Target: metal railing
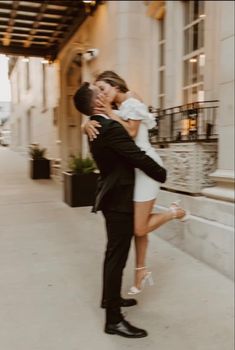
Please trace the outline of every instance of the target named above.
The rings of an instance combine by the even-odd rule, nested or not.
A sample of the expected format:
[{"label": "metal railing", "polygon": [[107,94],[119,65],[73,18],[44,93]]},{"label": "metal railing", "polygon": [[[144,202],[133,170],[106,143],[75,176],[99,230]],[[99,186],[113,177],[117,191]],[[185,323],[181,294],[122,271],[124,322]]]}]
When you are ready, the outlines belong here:
[{"label": "metal railing", "polygon": [[154,109],[153,107],[149,107],[150,112],[154,113],[156,120],[157,126],[149,132],[151,141],[153,143],[184,142],[214,141],[218,139],[217,126],[217,122],[218,100],[214,100],[212,101],[208,101],[196,102],[162,110],[163,109]]}]

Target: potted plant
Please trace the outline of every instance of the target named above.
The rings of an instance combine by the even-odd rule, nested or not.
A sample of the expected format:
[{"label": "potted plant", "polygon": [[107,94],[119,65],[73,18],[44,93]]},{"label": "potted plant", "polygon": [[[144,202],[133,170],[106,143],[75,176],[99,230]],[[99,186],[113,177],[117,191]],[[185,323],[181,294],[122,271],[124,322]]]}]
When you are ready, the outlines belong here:
[{"label": "potted plant", "polygon": [[33,179],[49,179],[50,177],[50,160],[46,158],[45,157],[46,148],[40,148],[38,144],[32,144],[29,149],[30,157],[31,157],[30,162],[30,177]]},{"label": "potted plant", "polygon": [[96,188],[98,173],[95,163],[92,158],[87,157],[83,159],[80,155],[76,156],[72,155],[68,165],[69,167],[69,171],[63,172],[64,188],[64,202],[72,207],[91,206],[94,204]]}]

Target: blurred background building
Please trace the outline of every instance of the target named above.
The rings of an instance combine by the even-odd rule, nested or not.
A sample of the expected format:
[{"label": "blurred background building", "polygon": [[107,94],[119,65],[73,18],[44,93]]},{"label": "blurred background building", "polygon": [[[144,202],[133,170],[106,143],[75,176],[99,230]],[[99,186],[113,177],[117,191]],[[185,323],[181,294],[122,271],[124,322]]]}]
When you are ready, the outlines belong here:
[{"label": "blurred background building", "polygon": [[9,136],[11,135],[10,124],[11,104],[9,101],[0,101],[0,145],[5,146],[9,146],[11,141],[11,137]]},{"label": "blurred background building", "polygon": [[[234,147],[234,2],[229,1],[50,1],[18,1],[18,8],[8,1],[1,1],[0,10],[7,19],[14,17],[13,26],[1,19],[0,26],[3,30],[1,52],[13,55],[9,63],[9,73],[12,95],[12,110],[10,122],[12,133],[12,149],[27,154],[29,144],[36,143],[47,148],[47,156],[54,160],[58,174],[65,170],[70,155],[79,152],[85,156],[88,152],[87,138],[81,133],[81,123],[84,118],[74,108],[72,98],[81,81],[92,81],[96,75],[104,70],[114,70],[126,80],[130,89],[138,93],[156,116],[158,126],[150,132],[151,139],[161,155],[168,171],[168,181],[162,188],[158,202],[164,210],[174,199],[182,199],[182,205],[191,211],[192,217],[189,223],[184,225],[173,222],[165,228],[159,231],[159,235],[230,277],[233,277],[233,249]],[[67,28],[71,29],[68,36],[65,32]]]}]

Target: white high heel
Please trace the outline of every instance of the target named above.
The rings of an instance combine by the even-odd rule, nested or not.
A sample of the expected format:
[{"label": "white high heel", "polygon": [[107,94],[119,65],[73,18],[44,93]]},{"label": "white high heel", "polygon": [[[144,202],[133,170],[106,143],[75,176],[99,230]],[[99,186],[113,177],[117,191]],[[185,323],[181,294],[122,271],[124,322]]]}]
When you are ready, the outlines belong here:
[{"label": "white high heel", "polygon": [[171,210],[173,214],[173,218],[178,219],[177,215],[177,209],[179,208],[184,210],[185,212],[185,215],[180,219],[179,220],[182,222],[186,222],[189,218],[191,214],[190,211],[186,210],[185,210],[184,209],[180,207],[180,204],[181,200],[176,200],[176,201],[171,203],[170,210]]},{"label": "white high heel", "polygon": [[[129,289],[128,294],[129,295],[134,295],[138,294],[142,292],[147,282],[149,283],[149,286],[153,286],[154,284],[154,282],[152,276],[152,272],[150,271],[148,271],[144,276],[141,281],[141,285],[140,289],[135,286],[133,286]],[[139,270],[146,269],[145,265],[144,267],[137,268],[134,270]]]}]

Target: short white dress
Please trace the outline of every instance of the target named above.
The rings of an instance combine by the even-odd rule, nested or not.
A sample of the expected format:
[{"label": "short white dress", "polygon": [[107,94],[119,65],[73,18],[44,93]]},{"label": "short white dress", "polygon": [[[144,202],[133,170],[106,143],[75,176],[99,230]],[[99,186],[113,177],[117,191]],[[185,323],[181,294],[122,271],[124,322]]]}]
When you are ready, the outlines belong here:
[{"label": "short white dress", "polygon": [[[152,114],[148,112],[148,109],[146,105],[135,98],[130,97],[121,104],[117,113],[123,120],[127,121],[128,119],[137,120],[141,120],[137,135],[134,140],[137,146],[160,165],[163,166],[163,163],[160,157],[150,143],[149,138],[148,130],[153,128],[156,124],[156,123]],[[141,202],[148,201],[152,200],[156,198],[160,188],[161,183],[157,182],[148,176],[143,172],[139,169],[135,169],[135,178],[134,201],[137,202]]]}]

